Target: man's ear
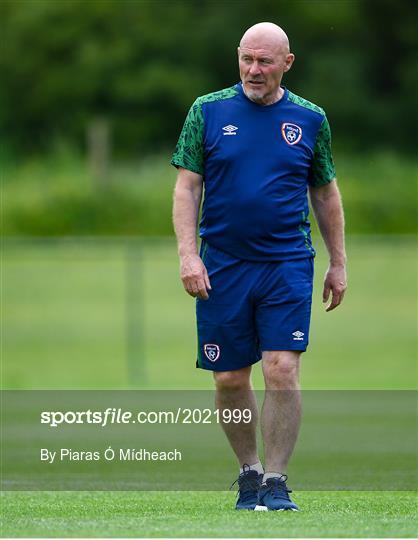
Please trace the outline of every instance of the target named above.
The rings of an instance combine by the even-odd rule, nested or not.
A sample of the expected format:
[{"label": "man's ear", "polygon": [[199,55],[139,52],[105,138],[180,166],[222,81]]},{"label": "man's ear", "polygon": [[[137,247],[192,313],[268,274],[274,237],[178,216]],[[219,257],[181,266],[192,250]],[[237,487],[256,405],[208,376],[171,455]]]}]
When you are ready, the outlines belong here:
[{"label": "man's ear", "polygon": [[293,53],[289,53],[286,57],[285,67],[284,68],[284,72],[286,72],[290,70],[292,66],[295,59],[295,55]]}]

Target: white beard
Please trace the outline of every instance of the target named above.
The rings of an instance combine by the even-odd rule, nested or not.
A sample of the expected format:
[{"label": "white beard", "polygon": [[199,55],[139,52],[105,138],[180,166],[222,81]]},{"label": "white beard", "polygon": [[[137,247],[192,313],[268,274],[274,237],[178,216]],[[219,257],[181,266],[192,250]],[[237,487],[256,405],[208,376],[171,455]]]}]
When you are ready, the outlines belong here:
[{"label": "white beard", "polygon": [[246,90],[244,86],[243,85],[245,95],[252,101],[258,103],[263,103],[263,100],[264,96],[259,94],[260,93],[250,90]]}]

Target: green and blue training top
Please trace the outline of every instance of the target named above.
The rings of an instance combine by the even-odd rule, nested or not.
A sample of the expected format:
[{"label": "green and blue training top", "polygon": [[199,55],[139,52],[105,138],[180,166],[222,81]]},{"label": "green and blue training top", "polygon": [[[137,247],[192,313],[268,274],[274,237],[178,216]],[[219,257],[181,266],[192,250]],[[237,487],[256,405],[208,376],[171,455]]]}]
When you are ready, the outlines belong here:
[{"label": "green and blue training top", "polygon": [[215,247],[241,259],[259,261],[277,261],[312,257],[315,253],[311,243],[307,191],[309,185],[318,187],[333,181],[335,172],[331,151],[330,127],[323,109],[285,89],[282,98],[274,104],[265,106],[257,104],[246,97],[240,82],[230,88],[199,97],[189,111],[176,147],[171,163],[202,175],[204,182],[204,198],[200,228],[200,236]]}]

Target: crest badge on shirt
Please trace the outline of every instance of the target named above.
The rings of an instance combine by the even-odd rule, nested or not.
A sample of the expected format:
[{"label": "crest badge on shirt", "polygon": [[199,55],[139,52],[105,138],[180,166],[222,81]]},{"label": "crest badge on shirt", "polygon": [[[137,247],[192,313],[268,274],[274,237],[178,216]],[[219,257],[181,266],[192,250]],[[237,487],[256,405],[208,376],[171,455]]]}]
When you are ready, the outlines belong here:
[{"label": "crest badge on shirt", "polygon": [[220,354],[220,347],[216,344],[205,344],[204,347],[204,352],[207,358],[212,362],[214,362],[219,358]]},{"label": "crest badge on shirt", "polygon": [[302,136],[302,128],[295,124],[289,123],[283,123],[281,127],[281,132],[283,137],[287,144],[291,145],[295,145],[301,140]]}]

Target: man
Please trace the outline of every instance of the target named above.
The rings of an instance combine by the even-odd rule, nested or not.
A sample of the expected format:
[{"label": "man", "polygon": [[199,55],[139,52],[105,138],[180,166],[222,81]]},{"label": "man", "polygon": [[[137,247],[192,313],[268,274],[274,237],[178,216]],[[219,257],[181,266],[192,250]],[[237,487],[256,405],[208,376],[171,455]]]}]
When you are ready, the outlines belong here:
[{"label": "man", "polygon": [[[329,124],[323,110],[281,86],[282,75],[291,68],[295,57],[290,51],[288,38],[281,28],[271,23],[259,23],[248,29],[242,37],[238,50],[241,84],[197,98],[190,109],[171,162],[178,168],[173,217],[181,266],[181,277],[185,290],[197,300],[198,348],[197,367],[213,371],[216,388],[216,404],[219,409],[251,409],[252,421],[248,424],[223,423],[223,428],[240,464],[238,509],[277,510],[298,510],[297,505],[289,497],[286,469],[298,435],[301,412],[299,381],[300,356],[308,344],[311,305],[314,249],[311,244],[307,195],[308,190],[319,227],[331,259],[324,281],[323,302],[331,300],[326,310],[331,311],[341,303],[346,286],[343,212],[331,153]],[[261,359],[266,391],[261,416],[261,425],[265,454],[265,470],[260,462],[256,444],[257,406],[250,380],[251,365]],[[195,232],[204,184],[205,192],[200,229],[202,241],[199,257]]]}]

